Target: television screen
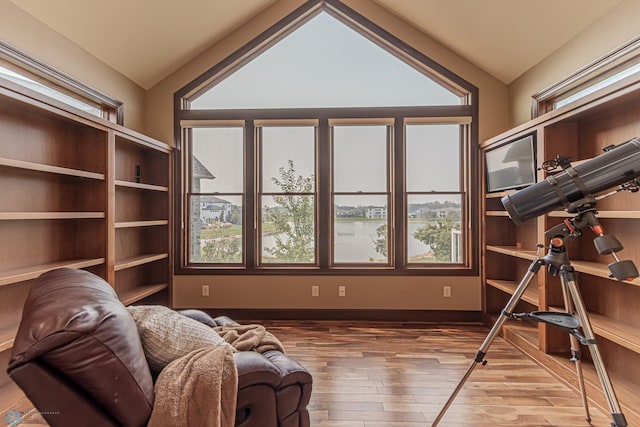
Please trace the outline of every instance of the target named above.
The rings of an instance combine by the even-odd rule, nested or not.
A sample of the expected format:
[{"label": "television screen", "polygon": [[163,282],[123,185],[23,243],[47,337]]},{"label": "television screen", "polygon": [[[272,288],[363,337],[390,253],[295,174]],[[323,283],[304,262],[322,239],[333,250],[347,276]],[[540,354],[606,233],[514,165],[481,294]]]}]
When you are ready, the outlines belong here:
[{"label": "television screen", "polygon": [[513,189],[523,188],[536,182],[535,134],[530,134],[526,136],[506,143],[495,148],[485,150],[486,189],[488,193]]}]

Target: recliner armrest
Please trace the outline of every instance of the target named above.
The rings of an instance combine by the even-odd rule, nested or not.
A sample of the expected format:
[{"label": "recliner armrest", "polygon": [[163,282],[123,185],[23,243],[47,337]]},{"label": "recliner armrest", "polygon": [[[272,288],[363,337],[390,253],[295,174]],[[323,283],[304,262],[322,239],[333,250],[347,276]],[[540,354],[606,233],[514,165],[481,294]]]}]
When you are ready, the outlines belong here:
[{"label": "recliner armrest", "polygon": [[309,427],[310,423],[307,408],[312,390],[312,376],[306,369],[283,353],[276,350],[270,350],[261,354],[253,351],[237,352],[234,356],[238,372],[238,399],[236,411],[236,421],[238,427],[278,427],[282,426],[303,427]]},{"label": "recliner armrest", "polygon": [[266,384],[276,389],[282,382],[282,373],[278,367],[262,354],[252,351],[243,351],[234,353],[234,357],[238,374],[238,389],[255,384]]}]

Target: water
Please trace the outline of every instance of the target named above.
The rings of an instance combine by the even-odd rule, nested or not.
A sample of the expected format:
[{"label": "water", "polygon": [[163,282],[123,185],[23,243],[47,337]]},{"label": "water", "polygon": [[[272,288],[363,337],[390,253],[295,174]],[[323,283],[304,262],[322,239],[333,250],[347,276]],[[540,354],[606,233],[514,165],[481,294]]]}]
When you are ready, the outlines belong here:
[{"label": "water", "polygon": [[[375,242],[378,238],[376,232],[377,228],[386,223],[382,221],[353,221],[351,222],[336,222],[334,226],[334,240],[335,244],[334,251],[335,262],[343,263],[366,262],[379,262],[386,263],[388,260],[375,250]],[[409,230],[408,251],[410,257],[416,255],[430,252],[430,247],[420,241],[416,240],[411,237],[416,229],[427,224],[424,222],[411,222],[407,225]],[[275,246],[275,235],[263,236],[263,247],[268,248]]]}]

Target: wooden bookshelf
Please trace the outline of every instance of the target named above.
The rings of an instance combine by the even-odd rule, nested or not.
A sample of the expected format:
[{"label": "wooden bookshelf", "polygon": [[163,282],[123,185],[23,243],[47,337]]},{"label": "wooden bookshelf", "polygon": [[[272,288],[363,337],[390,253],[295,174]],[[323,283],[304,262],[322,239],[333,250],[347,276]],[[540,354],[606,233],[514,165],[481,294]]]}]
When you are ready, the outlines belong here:
[{"label": "wooden bookshelf", "polygon": [[[637,398],[640,393],[640,334],[637,327],[640,323],[640,278],[622,282],[610,277],[608,263],[615,261],[611,256],[598,254],[592,241],[596,236],[586,231],[583,236],[567,244],[571,264],[577,273],[576,277],[592,328],[603,356],[605,366],[612,380],[629,425],[640,424],[640,409]],[[566,108],[549,113],[482,143],[481,149],[486,150],[531,133],[537,136],[537,163],[563,154],[579,161],[599,156],[605,146],[621,143],[640,135],[640,81],[620,87],[609,93],[589,98],[583,104]],[[482,273],[484,318],[488,324],[494,320],[513,293],[531,261],[536,259],[537,244],[546,244],[544,232],[574,215],[558,208],[519,226],[514,226],[500,199],[511,192],[499,192],[482,196],[485,227],[482,231],[483,255]],[[568,337],[564,332],[547,325],[523,326],[508,320],[504,327],[504,336],[564,380],[575,374],[575,367],[561,360],[559,353],[568,351]],[[640,229],[637,224],[640,214],[640,196],[633,193],[621,192],[598,200],[596,208],[604,229],[619,239],[625,248],[617,255],[621,258],[640,262]],[[543,266],[534,277],[522,300],[536,311],[565,311],[559,278],[551,276]],[[588,355],[583,366],[590,383],[588,396],[607,413],[606,401]],[[538,171],[538,182],[546,178],[546,172]],[[548,250],[544,247],[539,256],[544,256]]]},{"label": "wooden bookshelf", "polygon": [[25,299],[34,280],[47,271],[60,268],[86,269],[102,277],[112,285],[125,304],[141,302],[150,297],[168,305],[171,279],[171,262],[170,258],[172,149],[166,144],[74,108],[65,106],[0,78],[0,182],[3,188],[0,203],[0,364],[0,413],[5,414],[7,410],[27,411],[34,407],[6,374]]}]

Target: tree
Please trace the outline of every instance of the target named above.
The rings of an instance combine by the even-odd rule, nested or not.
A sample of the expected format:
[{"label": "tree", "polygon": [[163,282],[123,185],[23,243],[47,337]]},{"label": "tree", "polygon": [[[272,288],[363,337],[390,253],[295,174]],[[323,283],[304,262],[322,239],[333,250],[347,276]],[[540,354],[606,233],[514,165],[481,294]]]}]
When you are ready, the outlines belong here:
[{"label": "tree", "polygon": [[383,224],[376,228],[376,234],[378,239],[374,240],[376,252],[380,254],[385,257],[387,257],[388,250],[387,241],[387,225]]},{"label": "tree", "polygon": [[237,262],[241,261],[240,246],[240,239],[232,236],[227,236],[219,238],[213,239],[207,242],[203,248],[201,257],[203,262],[213,262],[217,263],[232,262]]},{"label": "tree", "polygon": [[286,262],[312,262],[315,257],[315,228],[313,198],[305,193],[312,193],[314,186],[314,176],[305,177],[297,175],[293,160],[288,160],[288,168],[280,167],[278,171],[281,178],[271,177],[272,181],[278,186],[284,194],[272,196],[277,206],[273,207],[265,207],[265,214],[264,221],[272,223],[275,229],[275,246],[264,250],[279,261]]},{"label": "tree", "polygon": [[443,219],[439,219],[424,226],[419,228],[414,232],[413,237],[418,240],[430,246],[434,253],[437,262],[451,262],[451,230],[453,229],[460,230],[460,225],[456,223],[455,224],[451,218],[445,218]]}]

